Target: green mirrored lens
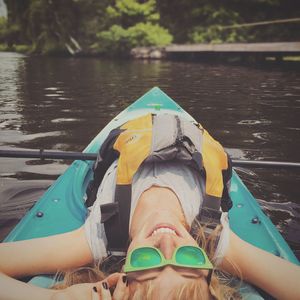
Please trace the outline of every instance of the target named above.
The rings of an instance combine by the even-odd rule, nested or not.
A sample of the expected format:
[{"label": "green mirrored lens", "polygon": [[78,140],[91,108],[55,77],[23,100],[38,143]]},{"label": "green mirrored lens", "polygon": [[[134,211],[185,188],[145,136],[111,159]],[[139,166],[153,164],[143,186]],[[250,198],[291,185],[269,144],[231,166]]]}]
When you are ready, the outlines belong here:
[{"label": "green mirrored lens", "polygon": [[195,247],[189,246],[186,246],[179,248],[176,254],[176,262],[183,265],[198,266],[205,264],[205,258],[201,250],[201,249]]},{"label": "green mirrored lens", "polygon": [[136,249],[132,252],[131,259],[131,265],[134,267],[149,267],[159,265],[161,262],[161,258],[159,254],[156,249],[154,249],[145,247],[143,248]]}]

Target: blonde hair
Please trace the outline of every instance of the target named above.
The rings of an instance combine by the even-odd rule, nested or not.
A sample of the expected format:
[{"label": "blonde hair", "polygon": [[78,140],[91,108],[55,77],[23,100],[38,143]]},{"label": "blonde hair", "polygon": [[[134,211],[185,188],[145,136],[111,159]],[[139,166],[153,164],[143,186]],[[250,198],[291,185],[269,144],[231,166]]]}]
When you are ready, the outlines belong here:
[{"label": "blonde hair", "polygon": [[[173,288],[170,297],[175,300],[183,299],[187,299],[191,300],[195,299],[208,299],[212,300],[227,299],[241,299],[237,289],[240,286],[240,282],[236,283],[226,274],[217,270],[214,270],[209,287],[209,296],[203,291],[203,287],[200,283],[200,279],[191,280],[183,284]],[[120,265],[118,269],[114,268],[116,264],[110,264],[109,268],[105,274],[102,270],[103,264],[107,261],[106,259],[102,262],[93,266],[80,268],[70,271],[57,273],[56,277],[58,280],[64,278],[52,288],[57,289],[62,289],[78,283],[91,283],[100,281],[107,277],[110,273],[120,271]],[[214,256],[220,233],[222,229],[222,225],[218,225],[214,231],[206,238],[205,233],[205,227],[201,226],[197,221],[192,224],[194,238],[201,248],[205,250],[209,258],[213,263],[214,259]],[[142,283],[138,283],[135,290],[130,294],[130,299],[135,300],[144,299],[146,300],[155,299],[154,292],[154,286],[151,279]],[[240,273],[234,263],[230,262],[238,274]]]},{"label": "blonde hair", "polygon": [[[168,299],[177,300],[187,300],[185,299],[194,300],[205,299],[209,300],[230,299],[242,299],[237,291],[237,290],[224,284],[220,284],[219,280],[216,275],[213,275],[209,288],[209,295],[204,290],[200,278],[193,280],[173,288],[171,293],[168,295]],[[148,281],[144,283],[139,283],[135,291],[130,295],[129,299],[134,300],[141,300],[139,299],[147,300],[151,300],[156,299],[155,294],[155,289],[152,281]]]},{"label": "blonde hair", "polygon": [[51,288],[54,289],[64,289],[70,286],[81,283],[92,283],[100,281],[106,278],[107,276],[108,275],[101,271],[98,265],[93,265],[95,266],[87,267],[83,267],[72,270],[73,271],[58,272],[55,277],[55,281],[58,282]]}]

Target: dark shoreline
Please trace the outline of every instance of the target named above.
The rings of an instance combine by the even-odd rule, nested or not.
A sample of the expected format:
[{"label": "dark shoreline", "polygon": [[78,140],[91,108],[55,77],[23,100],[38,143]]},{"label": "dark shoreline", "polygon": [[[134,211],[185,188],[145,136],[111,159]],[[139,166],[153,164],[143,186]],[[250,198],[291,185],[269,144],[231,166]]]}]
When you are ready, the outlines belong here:
[{"label": "dark shoreline", "polygon": [[42,57],[73,58],[99,58],[103,59],[126,60],[155,61],[182,61],[207,63],[244,64],[256,64],[288,66],[300,66],[300,55],[291,55],[287,53],[280,54],[272,53],[263,53],[247,52],[243,53],[229,52],[204,52],[206,53],[198,52],[179,52],[171,53],[167,52],[165,47],[156,47],[138,47],[131,50],[129,54],[120,55],[110,55],[98,53],[93,53],[86,51],[82,51],[73,55],[67,52],[57,52],[44,54],[40,53],[34,53],[21,51],[17,51],[13,48],[0,52],[12,52],[25,55],[32,57]]}]

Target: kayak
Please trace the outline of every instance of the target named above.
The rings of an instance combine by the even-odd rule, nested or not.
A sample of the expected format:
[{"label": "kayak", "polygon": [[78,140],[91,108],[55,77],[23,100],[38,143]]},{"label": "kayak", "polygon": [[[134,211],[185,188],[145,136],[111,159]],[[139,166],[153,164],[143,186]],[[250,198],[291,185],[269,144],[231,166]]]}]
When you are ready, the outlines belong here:
[{"label": "kayak", "polygon": [[[52,185],[8,235],[4,241],[9,242],[48,236],[74,230],[83,224],[87,215],[87,209],[85,205],[87,187],[93,176],[93,161],[75,160],[67,169]],[[269,218],[264,214],[256,200],[234,170],[230,190],[230,195],[233,202],[233,206],[229,213],[229,220],[231,229],[244,240],[256,246],[299,265],[299,262],[289,246]],[[127,121],[148,113],[160,114],[165,113],[178,115],[191,121],[196,121],[173,100],[157,87],[154,87],[119,114],[93,139],[83,152],[88,153],[97,153],[100,147],[110,131]],[[240,287],[243,298],[252,299],[264,299],[269,297],[244,282]],[[48,287],[52,285],[54,279],[50,276],[42,274],[29,279],[29,283],[42,287]]]}]

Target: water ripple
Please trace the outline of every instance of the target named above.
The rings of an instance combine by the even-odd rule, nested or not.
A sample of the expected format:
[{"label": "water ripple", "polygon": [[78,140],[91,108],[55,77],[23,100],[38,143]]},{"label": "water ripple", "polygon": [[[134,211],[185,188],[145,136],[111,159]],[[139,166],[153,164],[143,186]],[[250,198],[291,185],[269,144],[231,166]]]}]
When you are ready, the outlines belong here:
[{"label": "water ripple", "polygon": [[264,125],[268,125],[272,123],[270,120],[266,120],[260,119],[262,120],[253,120],[249,119],[251,120],[242,120],[237,123],[237,124],[242,125],[255,125],[259,124]]}]

